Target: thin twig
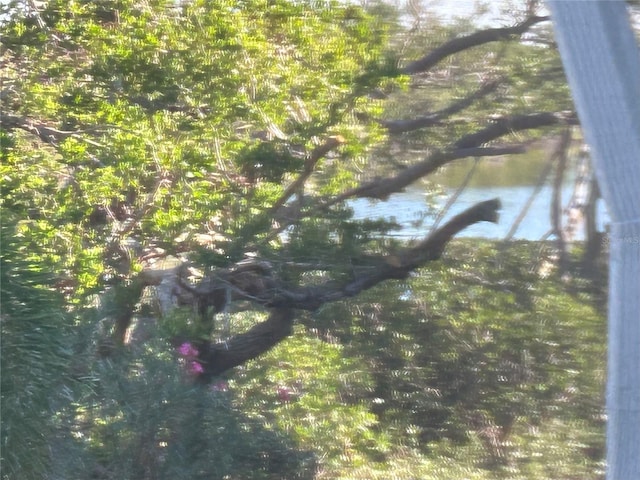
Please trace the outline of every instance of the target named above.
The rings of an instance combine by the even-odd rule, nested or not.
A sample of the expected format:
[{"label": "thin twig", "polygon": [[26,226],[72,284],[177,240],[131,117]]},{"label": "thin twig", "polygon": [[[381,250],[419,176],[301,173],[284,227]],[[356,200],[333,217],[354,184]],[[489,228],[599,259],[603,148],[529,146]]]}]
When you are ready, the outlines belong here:
[{"label": "thin twig", "polygon": [[507,242],[511,240],[513,236],[517,231],[521,223],[526,216],[533,202],[540,192],[546,181],[552,169],[555,158],[553,156],[549,158],[543,170],[540,174],[535,187],[520,212],[518,216],[514,221],[510,229],[503,240]]},{"label": "thin twig", "polygon": [[448,200],[445,206],[441,209],[436,218],[430,230],[430,234],[438,227],[441,221],[468,185],[473,176],[480,161],[480,157],[475,157],[474,162],[471,168],[467,173],[463,181],[456,191]]}]

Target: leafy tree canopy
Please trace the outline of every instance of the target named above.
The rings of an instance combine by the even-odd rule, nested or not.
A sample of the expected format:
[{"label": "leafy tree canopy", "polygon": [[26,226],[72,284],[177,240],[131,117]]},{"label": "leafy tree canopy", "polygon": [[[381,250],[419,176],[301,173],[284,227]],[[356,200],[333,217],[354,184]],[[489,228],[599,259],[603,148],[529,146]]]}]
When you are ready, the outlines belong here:
[{"label": "leafy tree canopy", "polygon": [[[310,478],[315,471],[314,457],[292,446],[291,439],[338,464],[346,458],[362,468],[370,458],[386,458],[399,421],[408,422],[407,449],[434,441],[462,442],[465,427],[481,430],[480,420],[506,432],[520,415],[538,422],[574,385],[571,375],[545,376],[538,364],[559,351],[544,343],[559,340],[546,330],[536,333],[536,318],[517,311],[528,330],[521,335],[501,326],[490,311],[507,309],[517,295],[493,277],[479,284],[443,271],[479,298],[498,290],[490,305],[445,305],[446,283],[406,280],[427,263],[440,259],[449,240],[476,221],[497,221],[497,198],[474,206],[413,243],[400,244],[385,235],[399,226],[390,221],[354,221],[348,201],[357,197],[381,201],[456,159],[522,153],[533,139],[575,123],[558,56],[543,18],[530,1],[503,26],[478,31],[470,22],[428,23],[419,8],[404,12],[378,2],[363,8],[341,2],[101,0],[4,1],[1,9],[3,72],[0,125],[3,231],[3,391],[16,396],[19,381],[5,381],[6,370],[24,383],[28,402],[2,405],[24,426],[3,430],[2,444],[17,446],[9,467],[37,479],[50,467],[71,479],[90,464],[97,478],[282,478]],[[294,371],[267,351],[293,335],[288,356],[314,352],[326,359],[327,369],[318,369],[313,357]],[[385,306],[366,296],[361,310],[347,300],[388,280],[396,280],[388,290],[371,290]],[[32,431],[44,421],[38,445],[17,442],[18,430]],[[50,452],[51,462],[35,462],[25,471],[31,447]],[[228,397],[228,370],[238,367],[236,402]],[[430,291],[434,311],[425,318],[416,297]],[[429,352],[416,352],[424,337],[444,341]],[[489,372],[474,386],[474,361],[484,362]],[[344,403],[332,415],[313,417],[337,398]],[[526,358],[517,358],[516,350],[540,332]],[[358,370],[359,360],[371,345],[377,357]],[[588,359],[569,356],[558,360],[562,365],[589,364]],[[466,394],[480,402],[476,409],[457,401]],[[418,418],[424,411],[436,416],[426,423]],[[495,397],[484,398],[485,389],[499,389]],[[299,426],[287,413],[306,418]],[[509,407],[502,418],[498,409],[506,401]],[[513,349],[491,341],[503,338]]]},{"label": "leafy tree canopy", "polygon": [[354,170],[378,135],[376,128],[351,121],[356,112],[378,112],[379,105],[361,96],[359,90],[381,83],[394,70],[380,59],[385,37],[385,26],[355,7],[282,2],[63,2],[47,2],[45,10],[16,9],[5,25],[2,48],[10,66],[4,84],[3,208],[24,220],[20,227],[34,254],[45,256],[57,272],[73,276],[75,296],[102,288],[105,278],[126,278],[140,265],[139,256],[155,247],[173,253],[205,247],[214,265],[237,261],[248,251],[259,250],[269,257],[282,247],[273,234],[272,206],[283,196],[285,183],[302,170],[309,153],[335,139],[331,156],[315,166],[315,192],[331,193],[354,182]]}]

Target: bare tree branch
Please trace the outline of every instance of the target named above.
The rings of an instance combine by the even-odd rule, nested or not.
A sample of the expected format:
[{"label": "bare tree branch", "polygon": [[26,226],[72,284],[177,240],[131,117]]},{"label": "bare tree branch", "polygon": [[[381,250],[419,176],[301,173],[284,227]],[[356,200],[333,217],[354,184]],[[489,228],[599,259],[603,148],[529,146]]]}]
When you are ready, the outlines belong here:
[{"label": "bare tree branch", "polygon": [[432,114],[412,119],[386,120],[379,122],[387,129],[390,134],[397,134],[404,133],[440,124],[442,120],[465,109],[477,100],[496,90],[500,83],[499,81],[496,80],[483,84],[479,89],[467,96],[453,103],[449,106]]},{"label": "bare tree branch", "polygon": [[493,156],[524,153],[525,149],[522,145],[502,147],[480,147],[468,148],[446,151],[436,151],[430,155],[426,159],[403,170],[393,177],[378,179],[344,193],[326,202],[323,206],[325,208],[350,198],[365,198],[386,199],[390,195],[400,191],[417,180],[428,175],[447,163],[457,159],[470,157]]},{"label": "bare tree branch", "polygon": [[306,158],[303,171],[285,190],[279,199],[273,205],[270,210],[270,213],[275,213],[303,186],[307,179],[311,176],[318,161],[334,149],[345,142],[344,138],[340,136],[333,136],[328,138],[325,142],[315,148]]},{"label": "bare tree branch", "polygon": [[36,135],[44,142],[56,146],[67,138],[71,137],[97,147],[103,147],[101,144],[81,136],[80,133],[86,133],[83,131],[65,131],[53,128],[43,123],[23,117],[3,112],[0,116],[0,127],[8,131],[16,129],[20,129]]},{"label": "bare tree branch", "polygon": [[[414,246],[406,248],[394,255],[376,257],[377,263],[376,267],[356,276],[350,281],[342,285],[329,282],[321,285],[308,287],[289,287],[283,284],[272,287],[277,280],[270,278],[266,290],[257,294],[253,291],[246,293],[245,298],[251,297],[257,303],[270,308],[270,317],[243,333],[234,336],[226,341],[213,344],[204,342],[199,347],[201,353],[199,358],[205,370],[201,378],[205,382],[229,369],[242,364],[260,355],[291,335],[294,318],[294,310],[315,310],[327,303],[354,296],[386,280],[406,278],[411,272],[431,261],[439,259],[449,241],[462,230],[473,224],[483,221],[497,222],[501,204],[497,198],[477,204],[454,217],[443,226]],[[213,284],[200,288],[198,295],[214,294],[219,287]],[[233,267],[224,275],[229,276],[233,274]]]},{"label": "bare tree branch", "polygon": [[424,72],[430,69],[445,58],[464,50],[492,42],[521,36],[524,33],[532,26],[543,21],[549,20],[549,16],[531,16],[522,22],[512,27],[496,28],[492,28],[484,30],[480,30],[466,36],[456,38],[448,42],[433,50],[425,56],[408,64],[402,71],[406,74],[414,74]]},{"label": "bare tree branch", "polygon": [[503,117],[496,119],[488,126],[472,134],[464,136],[454,143],[453,146],[458,149],[464,149],[476,147],[494,140],[506,134],[518,131],[562,124],[569,125],[577,124],[577,119],[574,112],[544,112],[524,115],[517,115],[509,117]]},{"label": "bare tree branch", "polygon": [[562,124],[574,124],[578,122],[573,112],[545,112],[541,113],[499,118],[488,126],[474,133],[464,136],[454,143],[449,150],[438,150],[431,154],[426,159],[403,170],[395,176],[378,179],[346,192],[324,203],[321,207],[326,208],[350,198],[365,198],[386,199],[390,195],[399,191],[451,161],[472,156],[491,156],[520,153],[524,151],[523,146],[509,147],[482,147],[482,146],[506,134],[518,131]]}]

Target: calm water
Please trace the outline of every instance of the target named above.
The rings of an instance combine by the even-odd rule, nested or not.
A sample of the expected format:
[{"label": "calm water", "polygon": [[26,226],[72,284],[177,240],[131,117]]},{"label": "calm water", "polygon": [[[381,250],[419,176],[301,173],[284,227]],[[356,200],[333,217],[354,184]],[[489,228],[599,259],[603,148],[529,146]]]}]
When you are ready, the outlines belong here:
[{"label": "calm water", "polygon": [[[499,223],[482,222],[472,226],[462,232],[459,236],[492,238],[500,239],[505,237],[534,190],[544,164],[537,159],[528,158],[499,164],[488,162],[486,166],[479,165],[473,180],[457,200],[443,220],[448,218],[479,202],[497,197],[502,201]],[[391,232],[395,236],[408,239],[425,236],[433,222],[433,217],[425,217],[422,226],[416,224],[428,209],[428,187],[412,186],[404,192],[392,195],[387,202],[373,202],[367,199],[358,199],[351,202],[355,218],[362,219],[393,219],[403,226],[402,230]],[[551,229],[550,208],[552,194],[551,177],[546,185],[541,189],[515,234],[514,238],[536,240],[543,238]],[[458,189],[453,187],[460,184],[471,164],[470,162],[455,165],[450,169],[433,177],[435,182],[445,185],[443,194],[435,198],[437,206],[442,207],[447,203],[449,197]],[[563,205],[566,205],[573,192],[572,173],[563,187]],[[607,216],[601,201],[598,206],[599,228],[603,229]],[[583,239],[582,231],[576,238]]]}]

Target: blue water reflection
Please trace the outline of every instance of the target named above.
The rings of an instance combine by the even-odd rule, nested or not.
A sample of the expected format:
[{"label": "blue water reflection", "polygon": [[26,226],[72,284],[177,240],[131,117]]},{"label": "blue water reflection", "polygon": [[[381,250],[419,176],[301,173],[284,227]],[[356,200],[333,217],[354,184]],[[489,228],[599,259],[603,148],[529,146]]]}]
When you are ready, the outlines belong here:
[{"label": "blue water reflection", "polygon": [[[502,203],[499,224],[482,222],[472,226],[462,232],[459,236],[500,239],[505,237],[536,187],[532,186],[518,186],[479,188],[469,187],[462,193],[443,220],[443,221],[471,206],[479,202],[498,197]],[[428,210],[424,189],[414,186],[401,193],[394,194],[385,202],[374,202],[367,199],[358,199],[350,202],[356,219],[393,219],[403,226],[402,230],[389,233],[395,236],[408,239],[426,236],[434,217],[427,217],[421,227],[414,224]],[[552,186],[546,185],[541,189],[515,234],[513,238],[532,240],[540,240],[551,230],[550,209],[552,194]],[[598,226],[601,231],[609,218],[601,200],[598,204]],[[573,191],[573,183],[568,183],[563,189],[563,206],[569,200]],[[438,204],[441,208],[456,190],[447,188],[446,194],[438,198]],[[576,240],[585,239],[581,228],[576,235]]]}]

